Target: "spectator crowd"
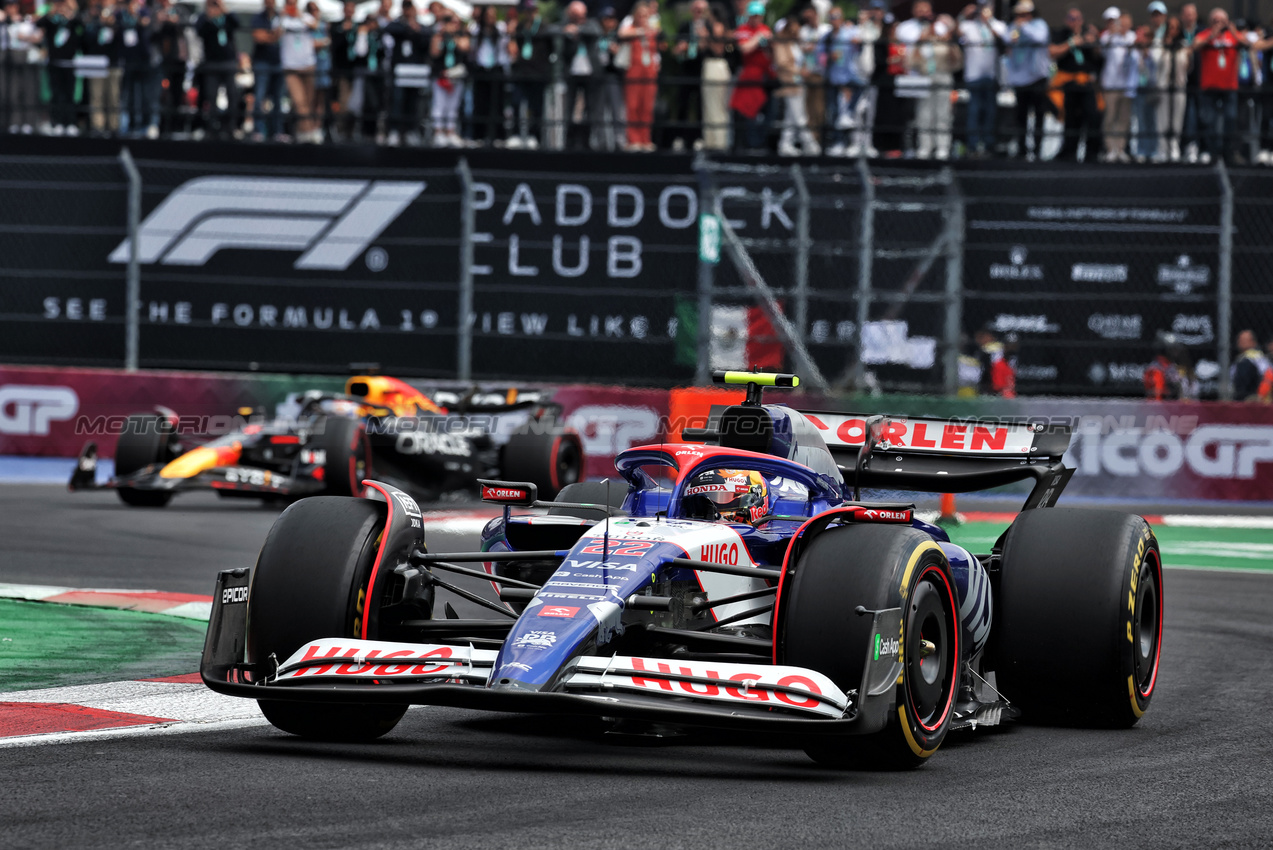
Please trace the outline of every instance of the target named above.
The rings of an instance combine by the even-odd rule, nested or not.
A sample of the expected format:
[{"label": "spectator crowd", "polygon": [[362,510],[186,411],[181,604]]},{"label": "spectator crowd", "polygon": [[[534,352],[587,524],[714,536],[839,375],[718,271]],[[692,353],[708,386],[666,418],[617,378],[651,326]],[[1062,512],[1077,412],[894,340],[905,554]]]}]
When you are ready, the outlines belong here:
[{"label": "spectator crowd", "polygon": [[1053,26],[1036,15],[1032,0],[980,1],[953,15],[936,14],[928,0],[890,7],[887,0],[833,6],[824,0],[779,11],[780,0],[686,1],[665,9],[658,0],[637,0],[628,8],[574,2],[491,6],[405,0],[345,2],[339,15],[326,15],[316,0],[264,0],[254,14],[231,13],[223,0],[174,7],[171,0],[55,0],[37,9],[33,0],[5,0],[0,32],[0,128],[12,132],[320,142],[371,141],[392,145],[540,147],[640,151],[696,149],[789,155],[948,158],[1010,157],[1094,161],[1273,161],[1273,35],[1216,7],[1202,17],[1193,2],[1170,11],[1162,0],[1131,10],[1110,6],[1096,23],[1071,8]]}]

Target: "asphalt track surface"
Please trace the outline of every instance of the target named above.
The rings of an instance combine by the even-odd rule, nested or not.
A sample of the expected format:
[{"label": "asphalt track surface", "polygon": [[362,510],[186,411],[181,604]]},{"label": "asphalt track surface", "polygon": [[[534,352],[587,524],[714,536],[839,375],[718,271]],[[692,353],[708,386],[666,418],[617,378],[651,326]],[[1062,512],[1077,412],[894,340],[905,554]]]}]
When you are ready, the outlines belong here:
[{"label": "asphalt track surface", "polygon": [[[0,756],[0,845],[7,847],[468,847],[488,849],[538,847],[691,848],[712,847],[1268,847],[1273,833],[1273,748],[1267,728],[1273,684],[1273,576],[1269,575],[1172,570],[1166,575],[1166,629],[1160,687],[1148,715],[1130,732],[1021,727],[951,737],[923,769],[905,774],[839,773],[819,768],[784,742],[701,734],[656,747],[608,741],[586,722],[433,708],[414,709],[390,736],[372,745],[311,744],[264,727],[14,748]],[[208,593],[216,569],[249,564],[277,511],[195,496],[160,511],[127,510],[108,493],[76,496],[48,487],[0,487],[0,582],[151,588]],[[471,541],[434,539],[431,549],[464,548]],[[1058,681],[1058,699],[1082,699]],[[1040,661],[1046,663],[1047,635],[1039,635]]]}]

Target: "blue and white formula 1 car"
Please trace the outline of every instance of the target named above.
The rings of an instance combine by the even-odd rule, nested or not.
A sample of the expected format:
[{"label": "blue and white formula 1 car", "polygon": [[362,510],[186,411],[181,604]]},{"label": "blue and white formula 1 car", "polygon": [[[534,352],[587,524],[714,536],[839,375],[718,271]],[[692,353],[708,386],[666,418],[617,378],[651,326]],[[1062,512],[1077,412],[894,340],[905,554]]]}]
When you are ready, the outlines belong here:
[{"label": "blue and white formula 1 car", "polygon": [[[615,460],[621,483],[576,483],[551,502],[538,502],[533,484],[485,481],[482,495],[506,509],[484,529],[480,553],[428,554],[419,509],[407,494],[369,480],[379,500],[320,496],[294,504],[279,516],[254,568],[220,573],[202,665],[203,681],[218,692],[257,699],[269,721],[286,732],[325,739],[370,739],[390,731],[411,703],[614,718],[630,730],[643,724],[731,728],[787,734],[817,761],[833,765],[916,766],[933,754],[950,731],[1014,719],[1128,727],[1144,715],[1156,685],[1162,629],[1162,566],[1155,535],[1140,516],[1053,507],[1071,472],[1060,463],[1070,437],[1069,428],[804,412],[761,402],[761,386],[794,386],[795,376],[718,372],[718,381],[748,384],[747,402],[721,410],[686,443],[633,447]],[[858,502],[860,487],[961,493],[1020,480],[1036,482],[1024,510],[989,553],[974,554],[950,542],[944,530],[917,519],[910,504]],[[457,619],[449,605],[433,609],[438,587],[494,610],[492,619]],[[499,592],[498,604],[452,583],[454,574],[490,579]],[[548,510],[516,516],[514,507]]]}]

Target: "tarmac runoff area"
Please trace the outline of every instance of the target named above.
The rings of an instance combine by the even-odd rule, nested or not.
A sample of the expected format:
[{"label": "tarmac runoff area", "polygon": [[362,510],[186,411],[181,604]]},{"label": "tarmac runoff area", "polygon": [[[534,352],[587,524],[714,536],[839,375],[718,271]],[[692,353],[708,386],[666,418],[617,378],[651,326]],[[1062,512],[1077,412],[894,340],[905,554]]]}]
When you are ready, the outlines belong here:
[{"label": "tarmac runoff area", "polygon": [[[327,744],[290,737],[265,723],[253,701],[217,696],[194,679],[205,624],[197,617],[217,570],[250,565],[279,510],[195,493],[157,511],[126,509],[112,493],[69,494],[62,484],[0,486],[0,581],[12,585],[0,611],[0,818],[3,850],[73,846],[77,848],[363,847],[498,850],[575,846],[634,850],[734,846],[813,847],[1265,847],[1273,831],[1272,743],[1264,728],[1273,675],[1272,560],[1262,554],[1273,542],[1265,518],[1193,518],[1183,526],[1162,506],[1152,506],[1168,567],[1209,566],[1213,569],[1171,569],[1165,581],[1164,661],[1153,705],[1134,730],[1069,729],[1019,724],[951,736],[922,770],[897,774],[829,771],[814,765],[793,743],[702,731],[654,747],[613,740],[577,718],[505,715],[438,707],[412,709],[388,737],[370,744]],[[438,552],[471,550],[484,516],[471,506],[430,514],[429,547]],[[1012,516],[973,511],[952,536],[976,551],[985,551]],[[451,599],[461,617],[482,616],[476,606]],[[489,595],[490,584],[476,579],[465,588]],[[1058,698],[1082,698],[1058,685]]]}]

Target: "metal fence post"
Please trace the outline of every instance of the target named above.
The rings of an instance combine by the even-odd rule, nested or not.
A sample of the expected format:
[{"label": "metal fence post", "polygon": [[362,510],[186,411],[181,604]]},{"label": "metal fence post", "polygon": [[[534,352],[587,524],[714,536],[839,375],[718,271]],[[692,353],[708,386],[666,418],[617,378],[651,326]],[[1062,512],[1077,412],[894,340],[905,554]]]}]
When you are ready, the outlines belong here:
[{"label": "metal fence post", "polygon": [[[706,386],[711,384],[710,350],[711,342],[711,321],[714,281],[714,265],[704,257],[700,249],[698,264],[697,295],[697,329],[695,385]],[[705,212],[716,212],[716,193],[714,183],[702,158],[696,160],[695,165],[699,183],[698,204],[700,215]]]},{"label": "metal fence post", "polygon": [[801,348],[805,346],[808,323],[808,295],[810,232],[810,198],[803,172],[799,165],[793,164],[791,168],[792,178],[796,188],[799,201],[799,208],[797,212],[797,242],[795,258],[795,300],[794,311],[795,339]]},{"label": "metal fence post", "polygon": [[862,205],[859,238],[859,261],[857,295],[857,350],[853,373],[854,389],[860,391],[865,382],[864,346],[863,342],[864,326],[869,320],[872,295],[872,281],[874,246],[875,189],[870,171],[865,158],[859,158],[857,164],[858,173],[862,182]]},{"label": "metal fence post", "polygon": [[1223,159],[1219,159],[1216,168],[1222,191],[1221,201],[1219,259],[1217,290],[1217,330],[1219,377],[1219,399],[1225,401],[1232,400],[1232,387],[1230,377],[1230,355],[1232,312],[1232,270],[1234,195],[1232,185]]},{"label": "metal fence post", "polygon": [[121,148],[119,158],[128,180],[127,237],[129,248],[126,277],[125,320],[125,370],[137,371],[139,360],[140,284],[140,266],[138,238],[140,223],[142,180],[141,176],[127,146]]},{"label": "metal fence post", "polygon": [[958,366],[959,346],[962,328],[963,286],[963,254],[965,202],[956,176],[947,168],[949,205],[946,214],[946,267],[945,296],[946,310],[944,334],[943,369],[943,388],[947,395],[955,395],[958,390]]},{"label": "metal fence post", "polygon": [[472,174],[465,157],[460,157],[456,167],[460,182],[461,199],[460,266],[459,294],[457,328],[457,379],[463,381],[471,380],[472,365],[471,360],[472,346],[473,278],[472,271],[474,256],[473,236],[475,228],[475,211],[473,201],[473,183]]}]

